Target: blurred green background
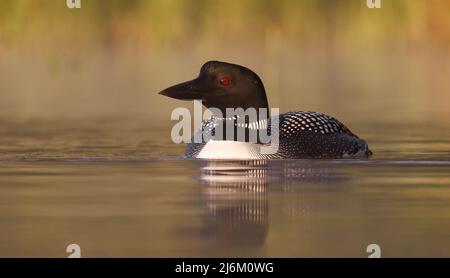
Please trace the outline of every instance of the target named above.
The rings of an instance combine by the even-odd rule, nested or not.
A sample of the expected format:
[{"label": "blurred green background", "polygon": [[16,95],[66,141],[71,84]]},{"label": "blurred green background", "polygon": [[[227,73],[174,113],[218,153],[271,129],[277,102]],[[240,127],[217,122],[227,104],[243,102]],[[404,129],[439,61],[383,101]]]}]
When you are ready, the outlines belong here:
[{"label": "blurred green background", "polygon": [[297,110],[316,110],[337,116],[347,122],[386,121],[450,121],[450,83],[450,1],[438,0],[382,0],[382,9],[368,9],[365,0],[142,0],[82,0],[82,9],[67,9],[65,0],[0,0],[0,121],[27,121],[39,119],[124,118],[134,120],[152,120],[153,125],[170,121],[170,110],[180,105],[192,106],[156,95],[158,91],[177,82],[194,77],[203,63],[212,59],[238,63],[254,69],[264,80],[271,106],[280,107],[280,111]]}]

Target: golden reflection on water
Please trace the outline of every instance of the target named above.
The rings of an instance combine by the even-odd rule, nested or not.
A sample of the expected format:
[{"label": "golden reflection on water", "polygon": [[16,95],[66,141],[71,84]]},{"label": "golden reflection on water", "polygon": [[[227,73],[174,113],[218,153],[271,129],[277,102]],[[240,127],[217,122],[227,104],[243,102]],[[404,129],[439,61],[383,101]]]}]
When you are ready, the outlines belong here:
[{"label": "golden reflection on water", "polygon": [[447,244],[450,228],[448,199],[450,195],[448,162],[368,161],[277,161],[260,162],[256,165],[246,162],[222,162],[163,160],[148,162],[1,162],[0,175],[0,217],[2,224],[0,235],[0,256],[66,257],[65,248],[70,242],[81,245],[83,257],[105,257],[168,257],[237,256],[248,257],[347,256],[366,257],[365,248],[370,243],[381,244],[383,256],[448,256]]}]

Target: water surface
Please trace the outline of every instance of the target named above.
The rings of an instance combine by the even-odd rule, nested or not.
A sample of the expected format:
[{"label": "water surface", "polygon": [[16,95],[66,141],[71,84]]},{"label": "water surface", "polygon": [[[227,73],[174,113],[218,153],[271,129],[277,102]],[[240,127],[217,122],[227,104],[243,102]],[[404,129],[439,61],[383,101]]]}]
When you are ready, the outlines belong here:
[{"label": "water surface", "polygon": [[213,256],[256,257],[367,257],[366,246],[372,243],[380,244],[383,257],[439,257],[450,256],[450,125],[430,123],[385,123],[355,124],[351,127],[369,142],[375,154],[370,160],[298,160],[250,162],[240,161],[202,161],[181,159],[183,148],[169,141],[170,128],[158,128],[152,123],[128,123],[106,120],[81,122],[49,121],[2,123],[0,143],[0,257],[66,257],[65,247],[71,243],[80,244],[83,257],[209,257]]}]

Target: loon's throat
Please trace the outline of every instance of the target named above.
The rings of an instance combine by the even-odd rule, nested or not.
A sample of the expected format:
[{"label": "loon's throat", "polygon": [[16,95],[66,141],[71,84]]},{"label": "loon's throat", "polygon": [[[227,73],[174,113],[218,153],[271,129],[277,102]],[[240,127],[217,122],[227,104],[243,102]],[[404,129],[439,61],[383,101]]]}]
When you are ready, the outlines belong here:
[{"label": "loon's throat", "polygon": [[268,127],[270,123],[268,118],[259,119],[251,121],[248,116],[236,116],[224,118],[213,116],[202,128],[203,133],[206,135],[205,142],[210,139],[219,140],[227,140],[245,142],[258,143],[262,143],[261,136],[270,136],[270,130]]}]

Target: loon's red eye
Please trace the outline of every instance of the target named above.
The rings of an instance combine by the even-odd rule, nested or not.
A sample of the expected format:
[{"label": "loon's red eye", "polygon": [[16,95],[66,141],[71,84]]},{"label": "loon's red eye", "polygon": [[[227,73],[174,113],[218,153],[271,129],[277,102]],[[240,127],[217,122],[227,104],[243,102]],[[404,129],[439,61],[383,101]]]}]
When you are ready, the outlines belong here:
[{"label": "loon's red eye", "polygon": [[219,80],[219,81],[221,85],[225,86],[229,86],[231,83],[231,79],[229,77],[225,76],[223,77]]}]

